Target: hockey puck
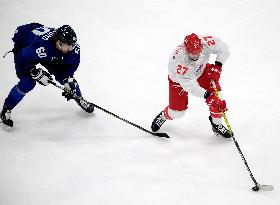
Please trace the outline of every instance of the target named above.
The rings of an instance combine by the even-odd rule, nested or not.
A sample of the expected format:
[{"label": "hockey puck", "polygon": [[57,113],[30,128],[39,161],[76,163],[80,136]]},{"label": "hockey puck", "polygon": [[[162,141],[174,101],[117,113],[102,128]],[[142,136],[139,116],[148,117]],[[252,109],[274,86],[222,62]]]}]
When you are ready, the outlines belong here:
[{"label": "hockey puck", "polygon": [[254,191],[259,191],[260,187],[259,189],[259,186],[255,186],[251,189]]}]

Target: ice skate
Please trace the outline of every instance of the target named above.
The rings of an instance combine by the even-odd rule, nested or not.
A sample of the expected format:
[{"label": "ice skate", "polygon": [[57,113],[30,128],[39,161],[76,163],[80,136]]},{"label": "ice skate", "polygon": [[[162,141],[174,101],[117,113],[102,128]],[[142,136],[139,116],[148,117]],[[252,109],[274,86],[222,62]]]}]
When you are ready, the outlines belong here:
[{"label": "ice skate", "polygon": [[76,103],[85,111],[88,113],[93,113],[94,109],[94,107],[93,103],[91,103],[87,101],[82,97],[78,97],[80,98],[75,99]]},{"label": "ice skate", "polygon": [[9,131],[11,130],[13,126],[13,122],[11,118],[11,111],[9,110],[4,106],[2,110],[0,115],[1,119],[1,121],[3,129],[7,130],[5,131]]},{"label": "ice skate", "polygon": [[[230,131],[221,124],[218,125],[213,123],[212,121],[212,117],[210,116],[209,115],[209,119],[211,123],[212,127],[212,129],[215,135],[217,136],[221,136],[225,138],[231,138],[231,134]],[[233,133],[232,134],[233,136]]]},{"label": "ice skate", "polygon": [[158,115],[157,116],[153,121],[151,127],[152,131],[154,132],[158,131],[166,120],[167,119],[164,119],[163,115],[163,111]]}]

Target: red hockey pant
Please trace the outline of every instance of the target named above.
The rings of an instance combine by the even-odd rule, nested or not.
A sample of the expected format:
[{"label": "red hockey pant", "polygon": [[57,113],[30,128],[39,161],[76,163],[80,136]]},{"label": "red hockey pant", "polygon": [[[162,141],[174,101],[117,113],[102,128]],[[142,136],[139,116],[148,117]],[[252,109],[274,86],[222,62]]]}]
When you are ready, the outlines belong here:
[{"label": "red hockey pant", "polygon": [[[184,91],[182,87],[178,83],[174,82],[169,78],[168,77],[169,83],[169,108],[176,111],[185,111],[188,107],[188,92]],[[211,79],[207,78],[205,73],[203,73],[197,80],[199,85],[203,88],[209,91],[209,92],[213,92],[213,88],[212,84]],[[217,88],[218,90],[222,90],[221,89],[218,83]],[[212,117],[216,117],[218,116],[214,116]]]}]

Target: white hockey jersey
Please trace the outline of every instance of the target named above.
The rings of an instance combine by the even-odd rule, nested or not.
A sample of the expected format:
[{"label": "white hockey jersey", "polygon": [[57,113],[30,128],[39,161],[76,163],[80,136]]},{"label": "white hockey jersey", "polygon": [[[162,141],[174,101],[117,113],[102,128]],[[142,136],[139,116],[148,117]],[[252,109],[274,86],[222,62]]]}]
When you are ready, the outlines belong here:
[{"label": "white hockey jersey", "polygon": [[216,54],[216,61],[221,62],[223,65],[228,58],[230,53],[227,45],[219,39],[215,37],[209,36],[199,36],[203,44],[203,49],[197,61],[194,61],[189,58],[186,52],[183,44],[179,45],[172,53],[170,57],[169,62],[168,68],[169,78],[174,82],[179,83],[184,90],[196,96],[203,98],[206,91],[205,89],[199,86],[197,80],[203,72],[207,63],[208,63],[211,54]]}]

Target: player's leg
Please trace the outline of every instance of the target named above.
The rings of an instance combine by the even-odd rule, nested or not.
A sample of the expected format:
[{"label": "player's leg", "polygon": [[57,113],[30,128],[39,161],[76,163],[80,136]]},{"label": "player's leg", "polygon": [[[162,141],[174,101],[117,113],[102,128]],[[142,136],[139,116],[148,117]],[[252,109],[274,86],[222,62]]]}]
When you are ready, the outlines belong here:
[{"label": "player's leg", "polygon": [[163,124],[167,120],[179,119],[180,118],[184,115],[187,108],[188,102],[188,93],[184,91],[182,87],[177,83],[173,82],[170,78],[169,80],[169,104],[163,111],[159,113],[153,121],[152,124],[151,128],[154,132],[158,131]]},{"label": "player's leg", "polygon": [[29,92],[35,87],[36,83],[32,78],[28,76],[23,76],[25,77],[21,77],[20,80],[17,85],[14,86],[9,93],[4,103],[3,108],[0,115],[1,117],[1,121],[5,127],[9,128],[13,127],[13,122],[11,118],[11,110],[15,107],[16,107],[19,102],[23,99],[25,95]]}]

